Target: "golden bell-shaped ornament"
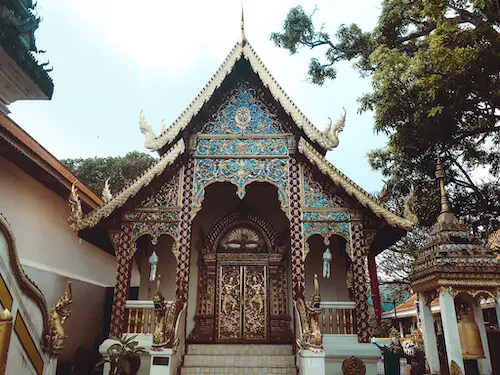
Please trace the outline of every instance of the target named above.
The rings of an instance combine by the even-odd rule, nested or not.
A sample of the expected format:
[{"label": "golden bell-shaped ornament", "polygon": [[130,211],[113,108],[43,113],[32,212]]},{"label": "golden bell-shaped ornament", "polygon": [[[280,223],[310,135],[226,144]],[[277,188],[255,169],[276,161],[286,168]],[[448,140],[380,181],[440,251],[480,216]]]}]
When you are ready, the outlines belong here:
[{"label": "golden bell-shaped ornament", "polygon": [[458,329],[462,354],[464,360],[471,360],[485,358],[481,339],[479,329],[471,313],[470,309],[466,309],[468,310],[462,314],[458,322]]}]

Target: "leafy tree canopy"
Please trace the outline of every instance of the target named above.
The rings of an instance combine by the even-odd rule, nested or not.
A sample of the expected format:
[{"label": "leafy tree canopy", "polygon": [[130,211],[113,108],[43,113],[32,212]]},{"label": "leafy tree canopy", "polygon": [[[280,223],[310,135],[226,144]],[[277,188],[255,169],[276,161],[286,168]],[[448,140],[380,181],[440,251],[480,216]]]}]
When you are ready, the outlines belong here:
[{"label": "leafy tree canopy", "polygon": [[155,159],[148,154],[135,151],[127,153],[124,157],[84,158],[66,159],[60,160],[64,165],[74,173],[76,177],[93,190],[96,194],[100,195],[105,183],[106,179],[110,177],[110,187],[113,195],[125,188],[138,177],[148,168],[152,165]]},{"label": "leafy tree canopy", "polygon": [[[271,37],[275,44],[295,54],[303,47],[325,49],[324,57],[311,59],[308,75],[312,83],[321,85],[328,79],[335,79],[337,72],[334,64],[340,61],[352,61],[364,76],[371,76],[373,90],[360,98],[360,111],[373,110],[375,115],[375,130],[389,136],[386,148],[370,151],[369,158],[371,165],[385,175],[388,191],[393,197],[402,198],[413,182],[418,199],[417,212],[423,225],[431,225],[435,220],[439,206],[434,176],[436,151],[440,153],[448,173],[450,197],[457,215],[471,224],[476,232],[489,232],[499,226],[500,186],[497,181],[500,173],[500,4],[496,0],[383,0],[378,25],[372,31],[363,31],[356,25],[341,25],[335,34],[330,34],[322,27],[316,29],[312,19],[314,12],[308,13],[300,6],[290,9],[281,32],[273,33]],[[480,175],[472,175],[473,170],[481,171]]]}]

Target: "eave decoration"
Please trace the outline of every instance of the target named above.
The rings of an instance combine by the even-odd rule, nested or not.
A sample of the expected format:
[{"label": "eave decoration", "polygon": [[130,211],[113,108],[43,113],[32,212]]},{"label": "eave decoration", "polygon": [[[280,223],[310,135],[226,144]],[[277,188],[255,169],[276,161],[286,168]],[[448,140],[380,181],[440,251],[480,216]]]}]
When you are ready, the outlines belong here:
[{"label": "eave decoration", "polygon": [[167,167],[175,162],[180,155],[184,153],[185,149],[184,141],[181,138],[173,147],[131,184],[120,192],[100,208],[93,211],[86,215],[83,215],[80,202],[75,185],[73,185],[68,201],[71,212],[69,219],[70,225],[73,230],[78,231],[87,228],[93,227],[101,220],[112,214],[114,210],[122,206],[126,201],[134,196],[144,187],[148,185],[154,178],[162,173]]},{"label": "eave decoration", "polygon": [[[409,217],[402,217],[393,212],[375,199],[375,198],[361,188],[336,168],[309,143],[303,138],[301,138],[298,145],[299,152],[301,153],[315,166],[325,175],[331,179],[333,183],[341,187],[348,194],[352,196],[363,205],[371,210],[375,215],[384,219],[392,226],[407,230],[409,230],[418,223],[416,215],[409,215]],[[406,213],[409,214],[408,210]]]}]

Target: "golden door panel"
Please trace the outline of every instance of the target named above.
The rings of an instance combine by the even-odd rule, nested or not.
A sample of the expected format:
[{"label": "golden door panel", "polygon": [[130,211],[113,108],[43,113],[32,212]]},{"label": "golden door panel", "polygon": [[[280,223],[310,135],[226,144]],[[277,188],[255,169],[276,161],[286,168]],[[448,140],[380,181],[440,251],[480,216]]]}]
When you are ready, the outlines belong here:
[{"label": "golden door panel", "polygon": [[240,340],[242,337],[240,328],[242,323],[241,318],[242,282],[242,268],[238,265],[220,265],[219,270],[218,327],[218,339],[222,341],[233,341]]},{"label": "golden door panel", "polygon": [[218,268],[218,285],[219,289],[218,296],[217,320],[218,324],[217,341],[223,342],[238,341],[268,341],[268,314],[267,287],[267,265],[263,264],[257,265],[226,264],[221,263]]},{"label": "golden door panel", "polygon": [[248,265],[244,267],[244,310],[243,314],[244,330],[243,335],[246,340],[250,340],[261,341],[266,340],[268,336],[267,331],[268,323],[267,319],[268,315],[267,300],[267,267],[264,265]]}]

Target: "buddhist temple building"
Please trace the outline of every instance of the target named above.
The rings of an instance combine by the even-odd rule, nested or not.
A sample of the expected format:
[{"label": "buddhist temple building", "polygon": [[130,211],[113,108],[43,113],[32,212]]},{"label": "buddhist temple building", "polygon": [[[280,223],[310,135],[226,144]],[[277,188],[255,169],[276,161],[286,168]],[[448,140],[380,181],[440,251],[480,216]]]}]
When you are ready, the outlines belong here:
[{"label": "buddhist temple building", "polygon": [[[204,372],[216,374],[225,372],[272,373],[282,370],[289,374],[325,373],[342,374],[342,366],[374,373],[381,352],[370,341],[370,319],[374,325],[381,314],[374,256],[402,237],[417,222],[412,215],[403,216],[390,210],[342,173],[324,157],[339,144],[338,134],[346,122],[345,113],[324,131],[319,131],[296,106],[271,75],[246,38],[242,26],[242,35],[217,71],[192,102],[172,124],[156,135],[141,112],[139,124],[147,148],[158,152],[160,158],[144,174],[101,206],[86,214],[74,209],[70,224],[82,239],[113,249],[117,260],[116,279],[109,333],[114,336],[138,334],[139,344],[147,348],[149,354],[142,360],[141,373],[167,374]],[[69,199],[72,207],[79,206],[79,196],[74,192]],[[100,347],[103,354],[115,341],[107,339]],[[137,269],[141,279],[136,281],[130,277]],[[371,290],[374,308],[366,302]],[[319,275],[318,288],[314,287],[315,274]],[[237,358],[229,364],[228,353]]]}]

